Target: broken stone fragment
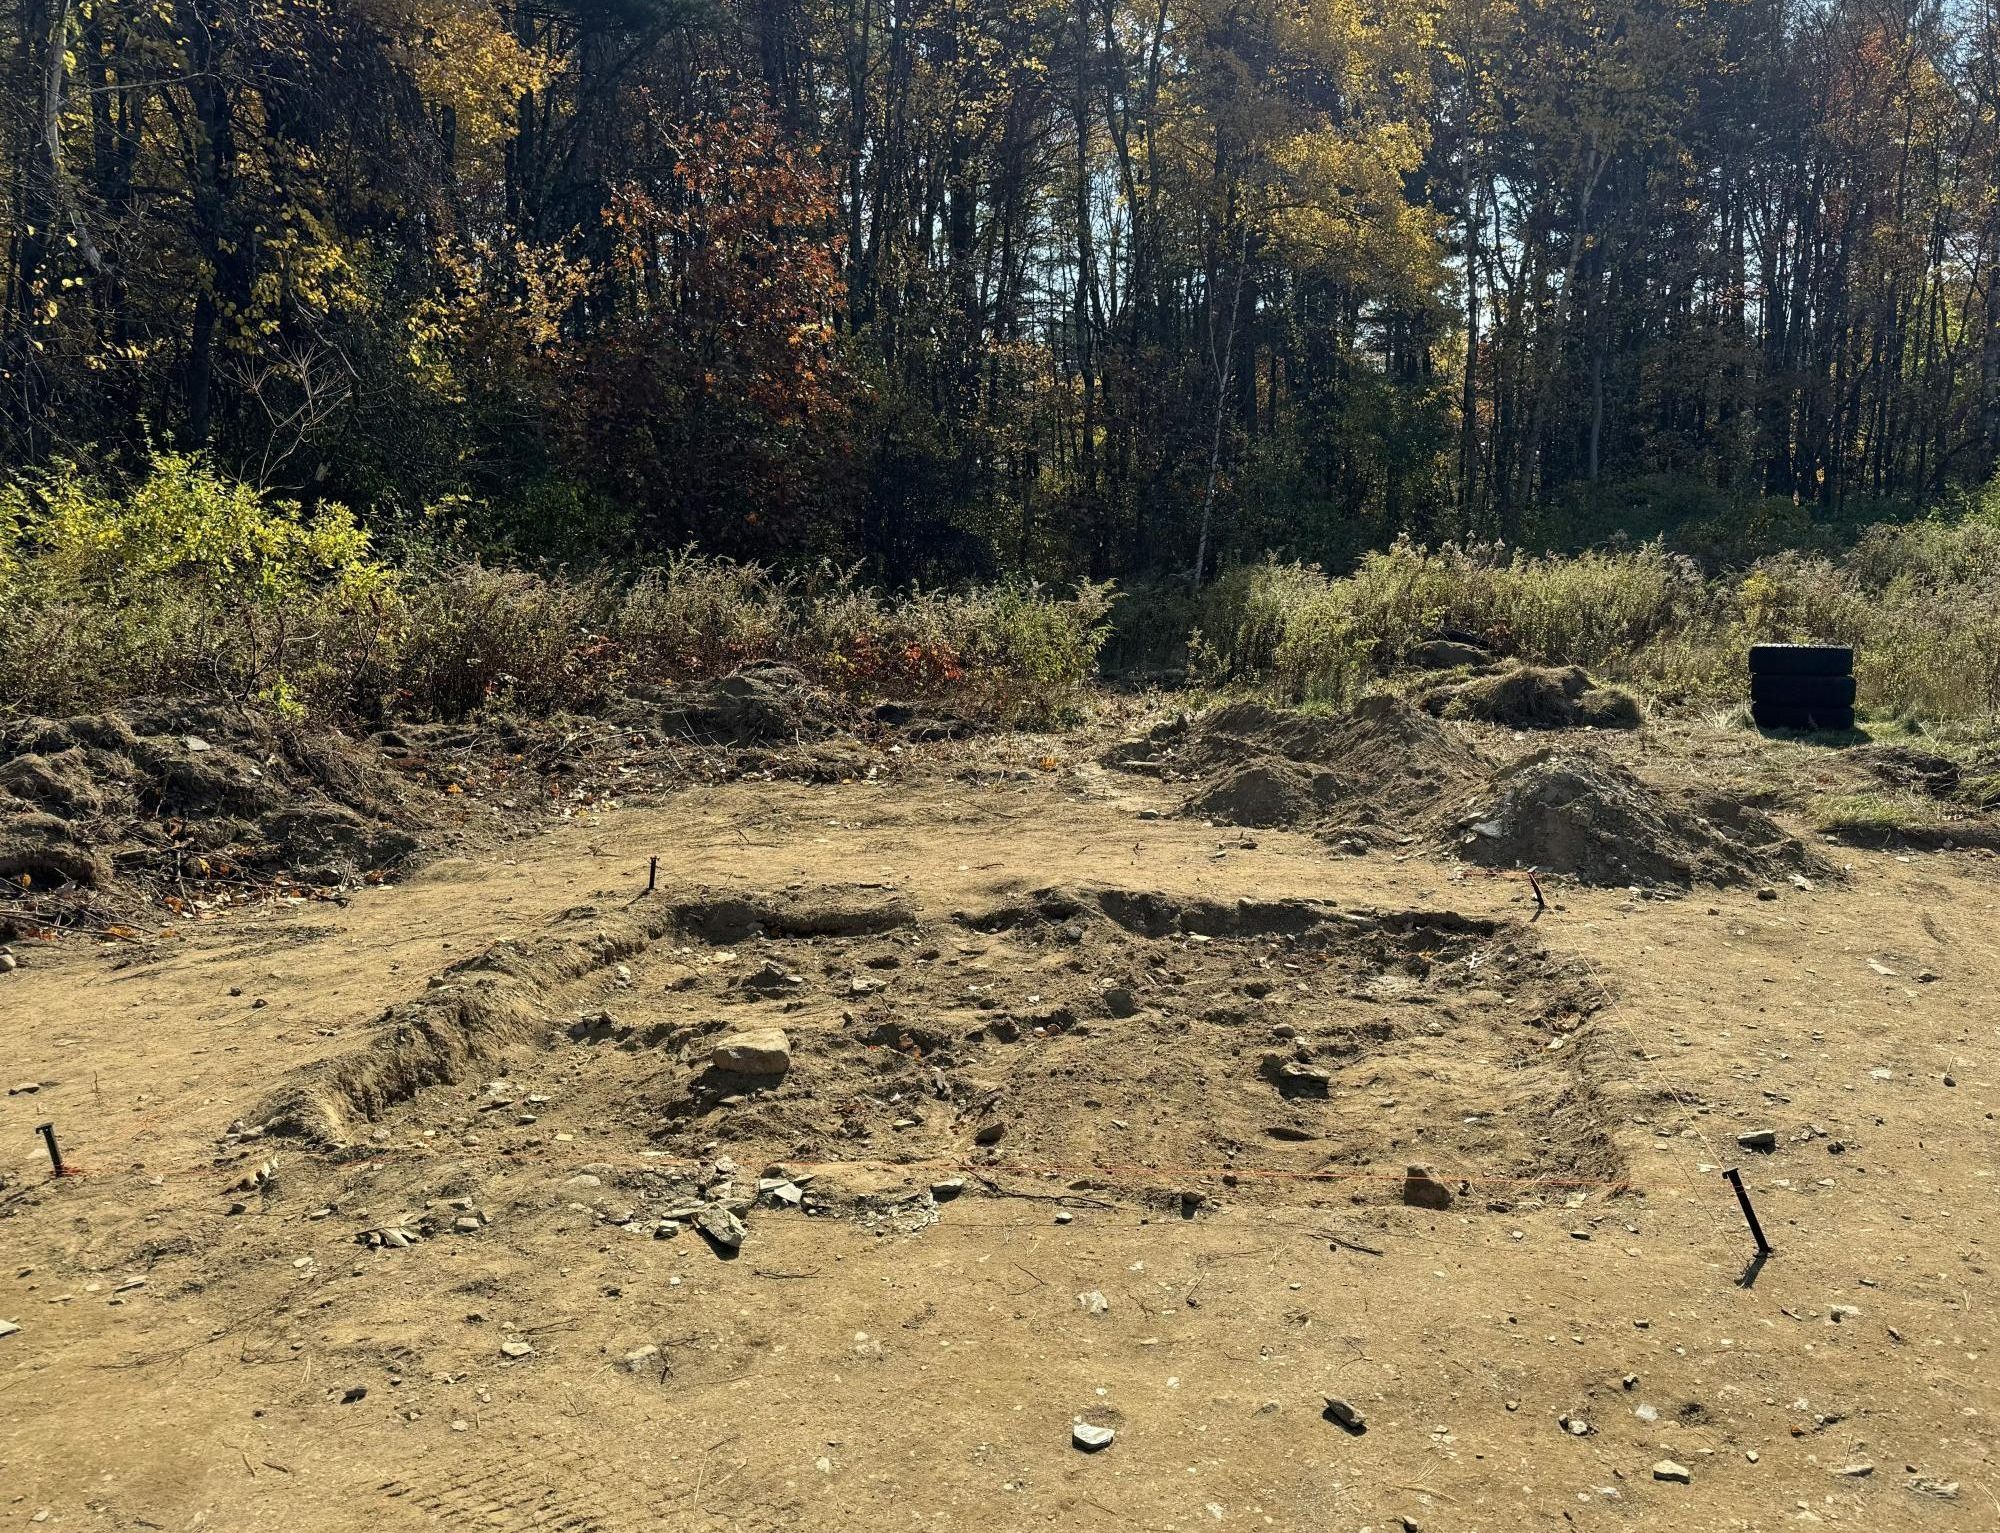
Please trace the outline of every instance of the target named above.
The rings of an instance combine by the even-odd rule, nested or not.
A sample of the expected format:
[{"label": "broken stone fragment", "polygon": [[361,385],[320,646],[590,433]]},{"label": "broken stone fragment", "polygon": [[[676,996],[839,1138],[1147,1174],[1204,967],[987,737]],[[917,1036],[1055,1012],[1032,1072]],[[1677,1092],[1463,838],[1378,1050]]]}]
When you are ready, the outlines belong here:
[{"label": "broken stone fragment", "polygon": [[778,1079],[786,1074],[791,1064],[791,1049],[788,1038],[780,1028],[763,1028],[729,1034],[718,1041],[711,1054],[711,1064],[717,1070],[733,1074]]},{"label": "broken stone fragment", "polygon": [[1765,1129],[1746,1132],[1737,1136],[1737,1142],[1740,1148],[1760,1153],[1773,1153],[1777,1147],[1777,1133],[1773,1130]]},{"label": "broken stone fragment", "polygon": [[1440,1211],[1451,1208],[1453,1195],[1449,1186],[1422,1167],[1413,1165],[1406,1168],[1403,1190],[1403,1201],[1406,1205]]},{"label": "broken stone fragment", "polygon": [[1096,1425],[1079,1419],[1073,1422],[1072,1433],[1073,1443],[1080,1451],[1095,1452],[1111,1445],[1115,1438],[1115,1429]]},{"label": "broken stone fragment", "polygon": [[1652,1465],[1652,1474],[1655,1480],[1687,1484],[1691,1483],[1691,1472],[1687,1467],[1672,1460],[1661,1460]]},{"label": "broken stone fragment", "polygon": [[1366,1431],[1366,1420],[1364,1414],[1350,1402],[1342,1398],[1329,1396],[1325,1400],[1324,1416],[1350,1433],[1358,1434]]},{"label": "broken stone fragment", "polygon": [[747,1233],[746,1228],[740,1219],[727,1208],[719,1204],[711,1204],[704,1207],[694,1219],[696,1227],[717,1245],[730,1250],[739,1249]]},{"label": "broken stone fragment", "polygon": [[520,1340],[507,1340],[500,1343],[500,1350],[503,1356],[512,1359],[523,1359],[533,1355],[535,1349],[530,1343]]},{"label": "broken stone fragment", "polygon": [[766,960],[758,969],[747,975],[740,982],[742,988],[772,995],[803,984],[802,976],[785,968],[774,960]]}]

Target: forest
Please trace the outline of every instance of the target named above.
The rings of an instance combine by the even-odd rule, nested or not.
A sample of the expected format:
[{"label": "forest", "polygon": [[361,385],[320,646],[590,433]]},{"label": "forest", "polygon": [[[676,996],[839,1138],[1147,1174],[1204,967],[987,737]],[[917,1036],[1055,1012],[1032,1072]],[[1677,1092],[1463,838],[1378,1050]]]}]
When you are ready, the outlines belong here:
[{"label": "forest", "polygon": [[1271,554],[1338,567],[1400,535],[1560,547],[1763,518],[1793,531],[1897,515],[1991,478],[2000,439],[2000,4],[1985,0],[155,0],[9,0],[0,459],[17,474],[69,463],[116,480],[170,450],[308,506],[340,502],[380,529],[451,525],[484,547],[573,558],[686,547],[784,563],[834,556],[889,582],[1213,574]]}]

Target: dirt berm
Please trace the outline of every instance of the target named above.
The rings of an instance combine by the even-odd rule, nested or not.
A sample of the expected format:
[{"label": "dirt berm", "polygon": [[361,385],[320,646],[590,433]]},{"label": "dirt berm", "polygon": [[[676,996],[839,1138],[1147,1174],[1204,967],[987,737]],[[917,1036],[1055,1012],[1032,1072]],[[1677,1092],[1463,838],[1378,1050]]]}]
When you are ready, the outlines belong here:
[{"label": "dirt berm", "polygon": [[1230,704],[1194,722],[1175,752],[1180,763],[1207,780],[1185,803],[1186,813],[1233,825],[1309,827],[1324,835],[1374,843],[1413,835],[1480,782],[1485,765],[1468,744],[1397,697],[1383,692],[1363,698],[1350,715],[1336,716],[1287,710],[1254,701]]},{"label": "dirt berm", "polygon": [[1569,876],[1591,885],[1736,885],[1765,882],[1790,875],[1825,876],[1831,870],[1767,815],[1719,795],[1668,793],[1645,782],[1628,769],[1589,750],[1549,750],[1534,753],[1496,773],[1485,799],[1457,822],[1457,851],[1466,861],[1490,867],[1523,868]]},{"label": "dirt berm", "polygon": [[1636,699],[1620,689],[1602,685],[1577,666],[1553,668],[1520,666],[1428,688],[1417,698],[1421,707],[1435,717],[1481,721],[1519,729],[1601,728],[1638,729],[1643,719]]},{"label": "dirt berm", "polygon": [[141,703],[124,710],[61,720],[31,717],[0,723],[0,878],[28,895],[90,892],[107,896],[127,884],[154,885],[265,874],[281,869],[302,883],[340,883],[401,860],[417,848],[417,816],[374,755],[329,729],[286,728],[252,712],[233,708]]}]

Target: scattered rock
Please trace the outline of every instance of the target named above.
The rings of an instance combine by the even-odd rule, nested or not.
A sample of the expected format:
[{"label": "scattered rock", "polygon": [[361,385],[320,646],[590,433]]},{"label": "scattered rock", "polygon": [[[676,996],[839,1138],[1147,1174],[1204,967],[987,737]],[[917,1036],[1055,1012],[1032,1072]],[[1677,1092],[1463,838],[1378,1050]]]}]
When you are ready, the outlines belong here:
[{"label": "scattered rock", "polygon": [[649,1371],[659,1358],[660,1350],[657,1345],[648,1344],[626,1354],[623,1359],[623,1365],[628,1372],[636,1374]]},{"label": "scattered rock", "polygon": [[963,1178],[949,1178],[932,1183],[930,1189],[933,1199],[940,1202],[948,1201],[957,1197],[965,1191],[966,1183]]},{"label": "scattered rock", "polygon": [[1101,1291],[1093,1290],[1077,1294],[1078,1302],[1087,1314],[1094,1316],[1106,1314],[1110,1307],[1107,1299]]},{"label": "scattered rock", "polygon": [[1004,1121],[994,1120],[981,1126],[974,1134],[974,1144],[981,1146],[990,1146],[999,1142],[1005,1135],[1007,1126]]},{"label": "scattered rock", "polygon": [[1358,1435],[1366,1431],[1366,1419],[1364,1414],[1350,1402],[1342,1398],[1326,1396],[1323,1416],[1351,1434]]},{"label": "scattered rock", "polygon": [[1671,1460],[1664,1459],[1652,1465],[1652,1474],[1655,1480],[1686,1484],[1691,1483],[1691,1472],[1686,1466]]},{"label": "scattered rock", "polygon": [[1107,1009],[1114,1018],[1123,1019],[1132,1017],[1138,1010],[1136,998],[1132,990],[1125,986],[1112,986],[1103,991],[1103,999]]},{"label": "scattered rock", "polygon": [[1402,1197],[1405,1205],[1441,1211],[1452,1207],[1453,1194],[1448,1184],[1433,1176],[1425,1167],[1412,1165],[1406,1168]]},{"label": "scattered rock", "polygon": [[22,1327],[17,1323],[12,1321],[0,1320],[0,1339],[21,1332]]},{"label": "scattered rock", "polygon": [[1115,1428],[1100,1426],[1078,1419],[1072,1425],[1072,1438],[1074,1446],[1084,1452],[1097,1452],[1111,1445],[1115,1438]]},{"label": "scattered rock", "polygon": [[359,1402],[367,1396],[368,1390],[365,1385],[355,1385],[346,1389],[342,1395],[341,1400],[343,1404]]},{"label": "scattered rock", "polygon": [[1910,1489],[1916,1493],[1949,1500],[1956,1499],[1959,1492],[1959,1481],[1941,1481],[1927,1476],[1917,1476],[1910,1481]]},{"label": "scattered rock", "polygon": [[763,1028],[729,1034],[718,1041],[709,1057],[715,1070],[733,1074],[764,1078],[781,1078],[788,1072],[791,1062],[791,1046],[785,1033],[779,1028]]},{"label": "scattered rock", "polygon": [[25,1081],[10,1087],[8,1091],[8,1095],[29,1094],[37,1094],[43,1085],[38,1081]]},{"label": "scattered rock", "polygon": [[1764,1129],[1739,1134],[1736,1141],[1741,1148],[1760,1153],[1772,1153],[1777,1149],[1778,1137],[1775,1130]]},{"label": "scattered rock", "polygon": [[1875,1470],[1874,1463],[1866,1461],[1856,1461],[1842,1466],[1834,1472],[1840,1477],[1861,1478],[1871,1476]]},{"label": "scattered rock", "polygon": [[532,1344],[522,1340],[511,1339],[502,1342],[499,1349],[502,1355],[510,1359],[524,1359],[533,1355],[535,1350]]},{"label": "scattered rock", "polygon": [[712,1203],[704,1206],[694,1219],[695,1227],[717,1246],[732,1251],[740,1248],[747,1233],[744,1223],[726,1207],[719,1203]]}]

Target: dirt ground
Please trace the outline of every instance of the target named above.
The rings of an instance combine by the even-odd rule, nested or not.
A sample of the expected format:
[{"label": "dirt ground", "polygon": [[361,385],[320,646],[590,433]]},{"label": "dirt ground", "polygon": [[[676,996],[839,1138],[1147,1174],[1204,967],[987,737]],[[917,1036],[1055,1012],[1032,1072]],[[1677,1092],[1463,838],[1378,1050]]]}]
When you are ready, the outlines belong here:
[{"label": "dirt ground", "polygon": [[[1676,894],[1554,883],[1541,913],[1524,879],[1389,842],[1342,856],[1310,833],[1218,825],[1178,812],[1186,787],[1105,768],[1079,743],[1019,740],[990,747],[1012,771],[903,773],[841,783],[730,782],[575,817],[349,898],[230,910],[141,942],[16,942],[21,968],[1,977],[0,1522],[60,1528],[1044,1529],[1989,1528],[2000,1525],[1994,1170],[2000,1097],[2000,864],[1989,851],[1816,849],[1829,876]],[[1694,726],[1620,736],[1618,759],[1718,782],[1758,777],[1751,736]],[[717,1066],[724,1035],[779,1027],[792,1055],[782,1080]],[[1737,1166],[1777,1253],[1760,1266],[1722,1168]],[[737,1208],[747,1233],[732,1254],[690,1225],[695,1205]],[[1448,1209],[1404,1202],[1411,1164],[1451,1190]],[[47,1121],[78,1174],[52,1180],[36,1126]],[[1077,1419],[1116,1430],[1102,1452],[1072,1445]],[[1769,747],[1782,772],[1814,771],[1804,747]],[[1322,1413],[1330,1395],[1359,1409],[1359,1433]],[[249,1134],[271,1115],[310,1137]]]}]

